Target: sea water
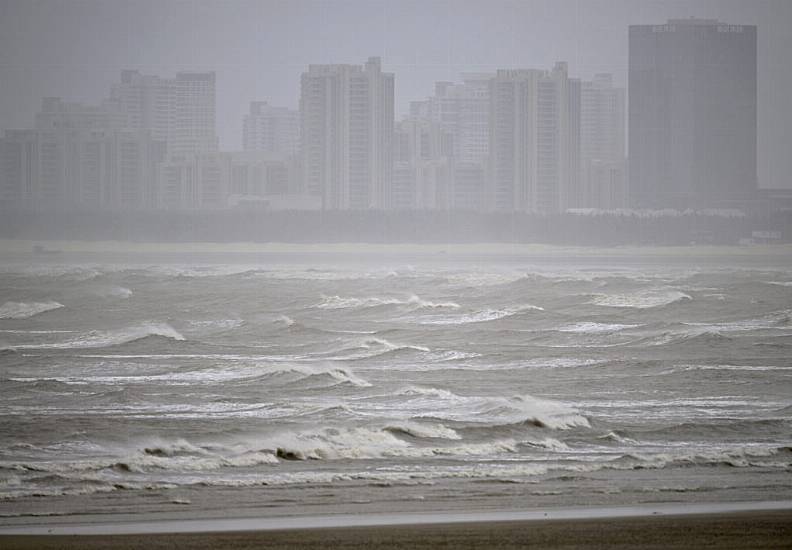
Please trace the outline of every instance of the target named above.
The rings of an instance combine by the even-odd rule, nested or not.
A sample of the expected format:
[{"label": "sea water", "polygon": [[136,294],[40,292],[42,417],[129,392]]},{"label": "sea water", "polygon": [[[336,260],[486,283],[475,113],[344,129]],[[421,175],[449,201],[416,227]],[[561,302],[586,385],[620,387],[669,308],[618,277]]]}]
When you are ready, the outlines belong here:
[{"label": "sea water", "polygon": [[792,498],[792,270],[785,255],[703,257],[690,248],[676,255],[609,256],[590,251],[583,258],[557,251],[549,257],[516,254],[319,254],[296,250],[282,254],[62,255],[51,258],[10,258],[0,268],[0,515],[8,517],[119,512],[129,514],[192,510],[208,516],[240,509],[245,514],[295,514],[342,510],[488,509],[590,504],[781,499]]}]

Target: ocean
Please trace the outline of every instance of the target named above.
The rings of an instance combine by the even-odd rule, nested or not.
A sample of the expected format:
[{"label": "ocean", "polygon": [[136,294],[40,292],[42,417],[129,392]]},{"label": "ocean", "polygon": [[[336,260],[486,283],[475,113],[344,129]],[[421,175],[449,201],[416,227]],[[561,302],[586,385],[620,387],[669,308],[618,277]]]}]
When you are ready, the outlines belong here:
[{"label": "ocean", "polygon": [[390,253],[359,252],[351,245],[339,252],[307,247],[271,252],[67,252],[52,255],[6,254],[0,266],[0,522],[35,521],[42,516],[278,516],[342,512],[514,509],[580,505],[792,499],[792,254],[685,248],[673,252],[543,249],[538,251],[394,247]]}]

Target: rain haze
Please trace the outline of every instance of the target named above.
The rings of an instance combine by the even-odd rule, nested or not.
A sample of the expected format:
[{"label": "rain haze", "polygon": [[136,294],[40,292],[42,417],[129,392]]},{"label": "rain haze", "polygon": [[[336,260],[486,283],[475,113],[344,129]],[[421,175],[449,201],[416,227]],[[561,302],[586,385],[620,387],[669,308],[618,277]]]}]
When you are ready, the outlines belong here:
[{"label": "rain haze", "polygon": [[0,545],[4,548],[165,548],[177,537],[192,548],[361,548],[519,548],[531,546],[767,548],[792,540],[792,129],[791,3],[787,1],[26,1],[0,0]]}]

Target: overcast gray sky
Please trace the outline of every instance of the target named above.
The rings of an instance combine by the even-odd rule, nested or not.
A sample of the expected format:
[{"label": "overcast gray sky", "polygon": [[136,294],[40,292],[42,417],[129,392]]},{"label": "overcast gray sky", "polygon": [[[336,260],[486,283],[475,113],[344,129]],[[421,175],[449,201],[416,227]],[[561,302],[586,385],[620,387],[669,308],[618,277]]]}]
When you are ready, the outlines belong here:
[{"label": "overcast gray sky", "polygon": [[300,74],[309,63],[362,63],[368,56],[381,55],[385,69],[396,73],[396,117],[407,111],[409,102],[431,94],[435,80],[455,80],[459,72],[514,68],[544,68],[559,60],[568,60],[572,75],[587,78],[598,72],[613,72],[618,83],[626,83],[627,25],[660,23],[669,18],[708,17],[736,24],[757,24],[759,39],[759,179],[761,187],[792,187],[792,110],[789,106],[792,95],[792,0],[653,0],[515,0],[390,0],[321,1],[217,0],[0,0],[0,129],[30,127],[43,95],[87,102],[100,102],[124,68],[168,76],[179,70],[215,70],[217,74],[217,116],[221,147],[230,151],[241,147],[241,120],[251,100],[268,100],[271,104],[297,107]]}]

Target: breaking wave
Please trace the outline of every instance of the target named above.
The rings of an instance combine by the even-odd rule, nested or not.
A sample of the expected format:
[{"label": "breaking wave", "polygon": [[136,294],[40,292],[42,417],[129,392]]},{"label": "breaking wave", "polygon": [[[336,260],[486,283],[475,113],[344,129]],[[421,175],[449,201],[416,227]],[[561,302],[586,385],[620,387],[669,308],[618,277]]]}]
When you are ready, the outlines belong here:
[{"label": "breaking wave", "polygon": [[726,449],[702,449],[690,451],[681,451],[654,453],[628,453],[611,462],[608,466],[617,469],[623,468],[640,469],[648,468],[657,469],[685,466],[725,466],[743,468],[754,466],[759,467],[785,469],[789,467],[792,456],[792,449],[788,447],[741,447]]},{"label": "breaking wave", "polygon": [[441,424],[423,424],[406,422],[387,426],[385,430],[398,435],[403,435],[423,439],[441,439],[458,440],[462,438],[457,432]]},{"label": "breaking wave", "polygon": [[286,365],[288,366],[277,366],[273,368],[268,368],[267,371],[259,376],[264,378],[283,377],[287,378],[287,383],[306,382],[316,381],[320,382],[325,381],[330,386],[344,384],[360,387],[369,387],[373,385],[364,379],[357,376],[348,368],[335,366],[332,365],[328,366]]},{"label": "breaking wave", "polygon": [[79,472],[95,472],[107,470],[123,473],[140,473],[153,470],[195,471],[214,470],[225,467],[243,467],[267,464],[277,464],[278,461],[274,454],[264,451],[244,451],[234,455],[229,449],[225,449],[226,453],[194,445],[182,439],[170,443],[156,443],[119,456],[96,459],[51,461],[47,460],[20,462],[0,462],[0,469],[5,470],[51,473],[64,475]]},{"label": "breaking wave", "polygon": [[53,301],[46,302],[33,302],[29,303],[21,302],[7,302],[0,307],[0,319],[26,319],[45,312],[65,307],[61,303]]},{"label": "breaking wave", "polygon": [[420,324],[429,325],[456,325],[494,321],[523,314],[532,311],[544,311],[543,307],[528,304],[523,305],[494,309],[487,309],[461,315],[451,316],[438,316],[426,318],[420,321]]},{"label": "breaking wave", "polygon": [[692,331],[725,332],[738,332],[759,330],[784,329],[792,328],[792,310],[787,309],[769,313],[759,317],[721,322],[699,323],[693,322],[683,323],[687,326],[692,327]]},{"label": "breaking wave", "polygon": [[444,389],[410,386],[399,391],[398,395],[408,398],[401,407],[412,417],[473,424],[493,427],[513,425],[526,423],[538,427],[561,430],[577,427],[590,427],[589,420],[576,409],[561,402],[538,398],[528,395],[519,395],[511,397],[489,396],[461,396]]},{"label": "breaking wave", "polygon": [[422,346],[394,343],[382,338],[366,338],[350,343],[346,344],[337,349],[323,354],[334,360],[355,360],[371,358],[404,351],[430,352],[430,349]]},{"label": "breaking wave", "polygon": [[596,295],[591,303],[595,305],[618,308],[625,308],[646,309],[666,306],[676,302],[693,300],[691,296],[680,291],[672,289],[651,289],[634,293],[624,294],[600,294]]},{"label": "breaking wave", "polygon": [[412,295],[405,299],[395,298],[365,297],[367,298],[345,297],[335,295],[331,296],[323,296],[323,301],[311,307],[323,309],[369,308],[383,306],[410,306],[414,309],[427,308],[427,309],[446,308],[457,309],[461,306],[454,302],[434,302],[423,299],[416,295]]},{"label": "breaking wave", "polygon": [[[321,430],[292,433],[284,433],[273,437],[263,443],[267,449],[274,448],[277,457],[284,460],[314,460],[369,459],[401,457],[406,458],[416,458],[436,456],[493,456],[517,451],[518,443],[513,440],[501,440],[478,443],[464,443],[448,445],[431,445],[425,440],[459,440],[456,432],[444,427],[412,424],[391,426],[379,429],[365,427],[349,428],[326,428]],[[422,439],[422,444],[413,444],[412,439]]]},{"label": "breaking wave", "polygon": [[169,325],[164,323],[146,323],[109,331],[91,331],[71,340],[63,342],[40,344],[28,344],[11,347],[18,349],[70,349],[99,348],[124,344],[140,340],[153,336],[161,337],[179,341],[185,340],[184,336]]},{"label": "breaking wave", "polygon": [[638,327],[642,325],[629,324],[601,323],[597,322],[579,322],[571,324],[565,325],[556,329],[561,332],[588,334],[606,334],[614,332],[618,332],[626,329]]}]

